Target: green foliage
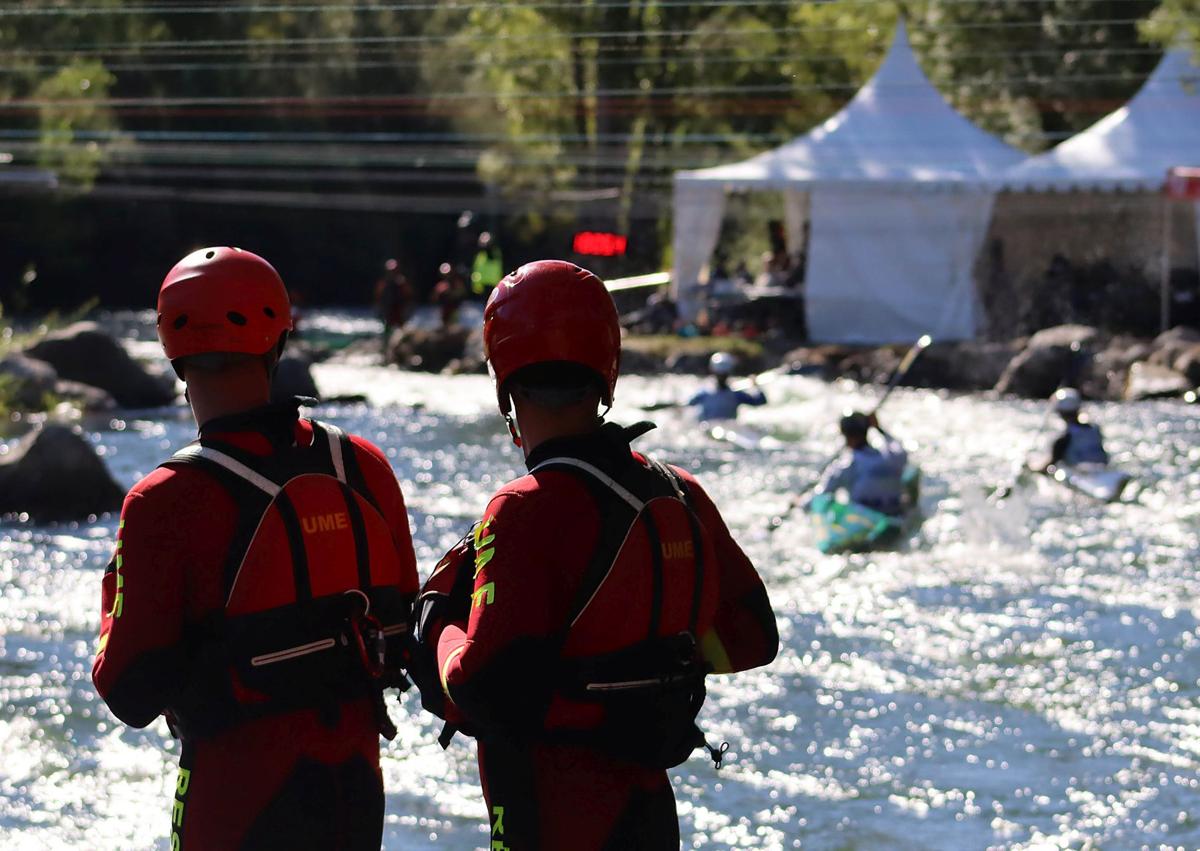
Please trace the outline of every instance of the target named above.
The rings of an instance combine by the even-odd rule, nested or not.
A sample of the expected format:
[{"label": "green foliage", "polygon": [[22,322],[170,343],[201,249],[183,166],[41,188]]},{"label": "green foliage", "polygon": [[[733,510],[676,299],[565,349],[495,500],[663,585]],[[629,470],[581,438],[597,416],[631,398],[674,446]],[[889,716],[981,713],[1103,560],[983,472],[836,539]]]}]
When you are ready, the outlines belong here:
[{"label": "green foliage", "polygon": [[10,374],[0,374],[0,428],[12,418],[13,414],[22,413],[44,413],[54,410],[63,400],[53,393],[43,393],[37,403],[30,408],[21,402],[22,389],[20,380]]},{"label": "green foliage", "polygon": [[953,104],[983,127],[1032,152],[1044,149],[1081,130],[1122,105],[1134,93],[1157,62],[1160,52],[1142,41],[1137,24],[1158,7],[1158,0],[1024,0],[976,0],[967,4],[950,0],[931,0],[921,5],[921,28],[913,40],[927,58],[925,68],[935,79],[949,83],[942,88]]},{"label": "green foliage", "polygon": [[641,353],[663,360],[673,354],[704,355],[719,351],[728,352],[746,360],[758,358],[763,355],[763,346],[759,343],[732,336],[687,338],[669,334],[667,335],[638,335],[624,337],[621,345],[624,350]]},{"label": "green foliage", "polygon": [[[389,200],[422,193],[437,200],[485,195],[482,207],[515,210],[506,235],[529,240],[563,225],[646,234],[647,265],[664,258],[672,172],[741,159],[802,134],[834,114],[874,72],[903,12],[922,67],[950,102],[979,124],[1032,153],[1089,125],[1128,99],[1157,61],[1160,45],[1200,37],[1200,0],[908,0],[865,2],[658,0],[551,2],[524,0],[421,0],[409,6],[383,0],[316,4],[200,4],[210,10],[184,14],[178,4],[91,0],[8,0],[0,17],[0,104],[6,105],[2,146],[20,164],[55,170],[63,183],[85,190],[103,183],[184,194],[211,189],[296,193],[298,206],[341,193]],[[81,215],[66,223],[49,214],[34,226],[51,229],[65,269],[76,246],[102,246],[108,225]],[[439,141],[396,144],[281,142],[275,134],[372,134],[428,134]],[[734,231],[731,262],[754,259],[763,246],[758,221]],[[174,134],[198,132],[216,137],[261,132],[273,142],[175,140]]]},{"label": "green foliage", "polygon": [[41,165],[56,172],[60,180],[86,187],[93,183],[103,162],[107,149],[114,143],[110,141],[103,145],[83,135],[89,132],[116,130],[117,122],[111,110],[99,104],[107,97],[116,78],[97,61],[76,60],[39,83],[33,94],[38,103],[41,135],[41,145],[38,156]]},{"label": "green foliage", "polygon": [[1142,24],[1141,32],[1147,39],[1160,43],[1165,49],[1185,45],[1191,48],[1196,59],[1200,61],[1200,0],[1164,0]]}]

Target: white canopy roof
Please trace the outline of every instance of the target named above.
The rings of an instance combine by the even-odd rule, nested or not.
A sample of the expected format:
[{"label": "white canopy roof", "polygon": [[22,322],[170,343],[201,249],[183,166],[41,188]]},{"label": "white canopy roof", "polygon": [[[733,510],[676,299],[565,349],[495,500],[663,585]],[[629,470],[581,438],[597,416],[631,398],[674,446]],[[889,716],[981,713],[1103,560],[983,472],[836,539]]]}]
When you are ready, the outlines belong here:
[{"label": "white canopy roof", "polygon": [[1024,154],[971,124],[944,100],[918,66],[902,20],[898,25],[889,52],[873,77],[842,110],[808,133],[780,147],[738,163],[675,173],[676,183],[719,181],[727,188],[781,189],[803,185],[869,182],[874,186],[921,183],[946,184],[983,181],[998,176],[1025,158]]},{"label": "white canopy roof", "polygon": [[1010,171],[1003,181],[1004,188],[1034,190],[1111,189],[1155,191],[1164,185],[1169,167],[1200,165],[1200,69],[1190,61],[1188,51],[1177,49],[1167,53],[1151,76],[1131,101],[1092,126],[1047,152],[1029,159]]}]

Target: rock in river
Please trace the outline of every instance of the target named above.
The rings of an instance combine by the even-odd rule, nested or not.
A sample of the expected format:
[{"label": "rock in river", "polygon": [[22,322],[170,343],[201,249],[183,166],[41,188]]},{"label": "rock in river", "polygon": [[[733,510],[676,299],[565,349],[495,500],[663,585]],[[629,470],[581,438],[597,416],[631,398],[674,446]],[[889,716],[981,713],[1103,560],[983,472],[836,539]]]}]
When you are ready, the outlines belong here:
[{"label": "rock in river", "polygon": [[132,408],[155,407],[174,403],[176,396],[174,381],[166,376],[155,376],[131,358],[120,343],[92,322],[79,322],[58,331],[52,332],[27,350],[26,355],[51,363],[60,378],[75,381],[105,390],[122,406]]},{"label": "rock in river", "polygon": [[48,424],[24,436],[0,459],[0,514],[27,513],[34,522],[62,521],[84,519],[89,515],[119,510],[125,492],[113,479],[104,463],[78,429],[58,424]]}]

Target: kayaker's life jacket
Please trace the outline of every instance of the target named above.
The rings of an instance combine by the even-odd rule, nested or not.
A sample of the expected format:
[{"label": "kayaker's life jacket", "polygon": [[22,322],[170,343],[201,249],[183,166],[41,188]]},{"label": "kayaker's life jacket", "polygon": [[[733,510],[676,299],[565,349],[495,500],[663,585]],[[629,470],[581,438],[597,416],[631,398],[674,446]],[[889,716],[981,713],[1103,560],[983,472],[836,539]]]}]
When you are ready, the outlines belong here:
[{"label": "kayaker's life jacket", "polygon": [[1108,456],[1103,446],[1102,435],[1098,427],[1089,423],[1068,423],[1067,428],[1067,445],[1065,453],[1062,459],[1062,464],[1070,466],[1086,463],[1099,464],[1107,464]]},{"label": "kayaker's life jacket", "polygon": [[727,387],[700,391],[691,398],[689,405],[698,407],[698,420],[705,421],[736,419],[739,407],[743,405],[755,406],[765,404],[766,400],[760,389],[752,393]]},{"label": "kayaker's life jacket", "polygon": [[381,733],[390,738],[396,734],[383,705],[383,687],[407,687],[402,668],[404,641],[410,625],[411,598],[400,591],[401,565],[387,524],[359,469],[351,440],[336,427],[312,421],[312,445],[295,445],[261,457],[205,436],[176,453],[163,467],[197,466],[216,478],[230,493],[239,511],[224,573],[225,606],[197,629],[195,666],[184,693],[170,707],[168,718],[182,739],[204,738],[251,719],[312,708],[333,722],[342,702],[364,697],[374,700]]},{"label": "kayaker's life jacket", "polygon": [[907,453],[896,441],[887,441],[882,449],[867,445],[853,450],[845,460],[828,474],[818,492],[831,492],[844,487],[848,492],[851,501],[883,513],[894,515],[902,511],[904,491],[903,474],[907,461]]}]

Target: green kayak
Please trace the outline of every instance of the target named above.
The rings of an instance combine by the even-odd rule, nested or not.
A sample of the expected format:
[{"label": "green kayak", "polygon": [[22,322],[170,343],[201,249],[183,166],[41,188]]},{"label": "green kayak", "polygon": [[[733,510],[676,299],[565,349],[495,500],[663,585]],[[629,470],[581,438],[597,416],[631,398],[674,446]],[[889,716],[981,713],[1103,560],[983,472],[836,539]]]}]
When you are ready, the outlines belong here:
[{"label": "green kayak", "polygon": [[903,511],[898,515],[892,516],[853,502],[839,501],[831,494],[822,494],[813,498],[810,509],[816,520],[819,532],[818,549],[827,554],[864,551],[892,544],[909,528],[918,515],[918,501],[920,485],[920,469],[910,464],[903,473],[904,494],[902,501]]}]

